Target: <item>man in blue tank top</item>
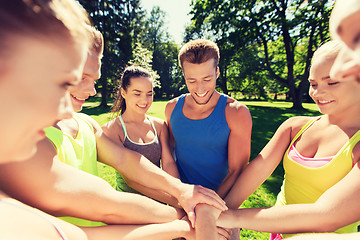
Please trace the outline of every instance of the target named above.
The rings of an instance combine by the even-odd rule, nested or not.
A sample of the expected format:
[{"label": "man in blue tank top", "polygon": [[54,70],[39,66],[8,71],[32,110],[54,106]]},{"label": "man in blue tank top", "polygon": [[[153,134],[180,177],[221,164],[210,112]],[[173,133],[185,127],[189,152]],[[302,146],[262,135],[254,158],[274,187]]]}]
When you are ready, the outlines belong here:
[{"label": "man in blue tank top", "polygon": [[[218,47],[213,41],[200,39],[189,42],[182,47],[179,54],[179,62],[183,70],[185,80],[189,93],[171,100],[166,105],[165,113],[170,132],[170,137],[175,151],[176,161],[182,182],[200,185],[215,190],[226,202],[226,196],[237,177],[248,162],[250,154],[250,145],[252,121],[250,113],[246,106],[227,96],[216,91],[216,82],[219,75],[218,63],[220,56]],[[209,220],[201,221],[198,214],[197,223],[199,234],[206,234],[207,231],[200,231],[202,222],[209,227]],[[228,208],[238,208],[235,205]]]}]

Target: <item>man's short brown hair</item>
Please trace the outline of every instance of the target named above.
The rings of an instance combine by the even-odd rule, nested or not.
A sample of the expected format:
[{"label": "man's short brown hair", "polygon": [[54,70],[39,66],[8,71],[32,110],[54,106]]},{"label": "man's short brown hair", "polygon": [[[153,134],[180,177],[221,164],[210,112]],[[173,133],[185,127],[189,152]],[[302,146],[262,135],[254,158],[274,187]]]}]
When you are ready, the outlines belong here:
[{"label": "man's short brown hair", "polygon": [[89,26],[90,30],[91,40],[90,48],[89,48],[91,53],[93,53],[101,58],[102,58],[103,54],[104,46],[104,41],[102,33],[93,26]]},{"label": "man's short brown hair", "polygon": [[217,45],[213,42],[209,40],[203,39],[196,39],[198,40],[193,40],[185,44],[180,50],[178,58],[180,66],[183,67],[183,63],[186,61],[195,64],[200,64],[205,62],[211,59],[215,59],[215,67],[217,67],[220,57],[219,49]]}]

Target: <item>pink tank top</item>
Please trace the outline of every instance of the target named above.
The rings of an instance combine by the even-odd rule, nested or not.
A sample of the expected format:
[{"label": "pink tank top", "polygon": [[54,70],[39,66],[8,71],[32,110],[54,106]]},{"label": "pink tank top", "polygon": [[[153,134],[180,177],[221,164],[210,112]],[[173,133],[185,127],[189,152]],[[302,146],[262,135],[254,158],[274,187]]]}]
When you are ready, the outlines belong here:
[{"label": "pink tank top", "polygon": [[324,166],[332,160],[334,156],[321,158],[312,158],[306,157],[300,154],[295,147],[293,143],[290,148],[288,153],[288,157],[292,160],[303,166],[313,168],[318,168]]}]

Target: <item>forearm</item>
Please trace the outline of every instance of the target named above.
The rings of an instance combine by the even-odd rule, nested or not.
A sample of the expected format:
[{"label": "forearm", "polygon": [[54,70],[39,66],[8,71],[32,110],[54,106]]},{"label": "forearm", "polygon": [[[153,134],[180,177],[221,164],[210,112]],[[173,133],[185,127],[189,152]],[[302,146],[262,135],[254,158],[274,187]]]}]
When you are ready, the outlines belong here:
[{"label": "forearm", "polygon": [[[226,197],[238,176],[238,172],[236,171],[229,171],[229,172],[225,177],[218,189],[217,192],[219,196],[226,200],[225,195]],[[231,206],[228,204],[226,205],[230,208],[237,208],[237,206]]]},{"label": "forearm", "polygon": [[260,155],[252,161],[241,173],[235,181],[232,187],[227,195],[226,194],[225,200],[230,209],[231,208],[236,209],[265,181],[271,174],[278,164],[273,164],[269,161],[265,162],[261,155]]},{"label": "forearm", "polygon": [[180,179],[180,177],[177,166],[174,159],[174,151],[173,147],[170,147],[170,144],[168,130],[166,123],[164,123],[161,134],[160,138],[161,140],[162,151],[161,158],[161,166],[163,170],[172,176],[176,178]]},{"label": "forearm", "polygon": [[162,165],[162,169],[170,175],[176,178],[180,179],[180,176],[176,165],[175,162],[168,162],[170,163],[165,163]]},{"label": "forearm", "polygon": [[178,199],[183,191],[182,188],[184,184],[179,179],[172,176],[153,164],[147,159],[141,155],[137,156],[133,156],[134,152],[128,152],[125,157],[126,161],[125,166],[122,167],[122,174],[126,176],[126,178],[139,184],[156,190],[164,192]]},{"label": "forearm", "polygon": [[177,199],[174,197],[164,192],[151,188],[141,185],[136,182],[132,181],[127,181],[129,180],[125,179],[127,184],[132,188],[138,191],[146,196],[151,197],[149,198],[155,199],[163,203],[165,203],[178,208],[181,208]]},{"label": "forearm", "polygon": [[171,207],[166,206],[148,198],[139,195],[119,192],[114,189],[104,180],[98,177],[91,175],[60,162],[55,165],[55,174],[58,180],[52,189],[54,189],[50,195],[52,199],[44,200],[44,204],[48,203],[52,212],[58,215],[65,215],[77,217],[95,221],[99,221],[107,223],[136,223],[140,224],[153,223],[161,223],[171,221],[181,217],[180,211]]},{"label": "forearm", "polygon": [[295,204],[293,205],[265,208],[255,208],[231,209],[222,213],[218,219],[217,224],[222,227],[227,228],[243,228],[251,230],[264,232],[287,233],[319,232],[331,232],[341,227],[337,222],[335,216],[324,214],[325,210],[314,204]]},{"label": "forearm", "polygon": [[286,238],[289,240],[315,240],[313,239],[320,240],[340,240],[338,239],[345,240],[356,240],[360,239],[360,233],[355,233],[343,234],[327,233],[325,234],[306,234],[295,236],[296,237]]},{"label": "forearm", "polygon": [[105,134],[100,132],[96,135],[97,139],[98,159],[102,162],[113,167],[128,179],[146,187],[152,188],[166,193],[178,199],[182,192],[183,185],[180,180],[171,176],[156,166],[143,156],[135,152],[118,145],[108,138]]},{"label": "forearm", "polygon": [[97,140],[98,156],[104,163],[108,163],[129,180],[136,182],[139,184],[170,195],[177,199],[179,203],[188,215],[189,219],[193,224],[194,220],[194,209],[197,203],[206,203],[223,210],[227,209],[224,202],[214,191],[198,186],[183,183],[178,179],[171,176],[144,157],[133,151],[118,146],[112,141],[105,136],[97,135]]},{"label": "forearm", "polygon": [[115,226],[117,225],[100,227],[83,228],[84,232],[86,233],[90,240],[96,240],[103,239],[112,240],[112,239],[116,240],[120,239],[127,240],[134,240],[138,239],[141,240],[145,239],[150,240],[167,240],[182,237],[187,237],[192,234],[192,230],[189,223],[183,220],[177,220],[167,223],[160,224],[140,225],[129,225]]}]

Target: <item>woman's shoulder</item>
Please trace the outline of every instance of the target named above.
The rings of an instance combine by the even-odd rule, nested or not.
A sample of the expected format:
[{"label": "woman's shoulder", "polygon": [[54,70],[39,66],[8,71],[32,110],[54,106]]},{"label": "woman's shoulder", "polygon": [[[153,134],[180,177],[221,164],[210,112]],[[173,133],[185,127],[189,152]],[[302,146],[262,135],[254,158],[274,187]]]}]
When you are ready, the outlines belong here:
[{"label": "woman's shoulder", "polygon": [[157,117],[152,116],[148,116],[149,120],[153,123],[157,130],[159,126],[160,129],[164,124],[166,124],[165,120],[162,119]]},{"label": "woman's shoulder", "polygon": [[103,131],[113,131],[117,132],[118,129],[121,129],[121,121],[120,123],[119,117],[115,117],[117,118],[112,119],[104,124],[102,126]]},{"label": "woman's shoulder", "polygon": [[150,120],[151,121],[152,121],[157,132],[160,137],[162,130],[166,127],[167,129],[167,126],[166,121],[160,118],[152,116],[148,116]]},{"label": "woman's shoulder", "polygon": [[319,118],[320,117],[304,116],[295,116],[286,120],[284,123],[291,125],[293,127],[302,127],[307,123],[312,120]]},{"label": "woman's shoulder", "polygon": [[162,124],[166,121],[162,119],[154,116],[147,115],[148,118],[155,124]]},{"label": "woman's shoulder", "polygon": [[318,118],[319,117],[301,116],[296,116],[288,119],[282,123],[281,127],[284,128],[290,129],[291,131],[292,138],[309,122]]},{"label": "woman's shoulder", "polygon": [[115,118],[102,125],[102,130],[105,135],[110,138],[117,141],[119,140],[122,142],[123,142],[124,134],[121,123],[118,116]]}]

